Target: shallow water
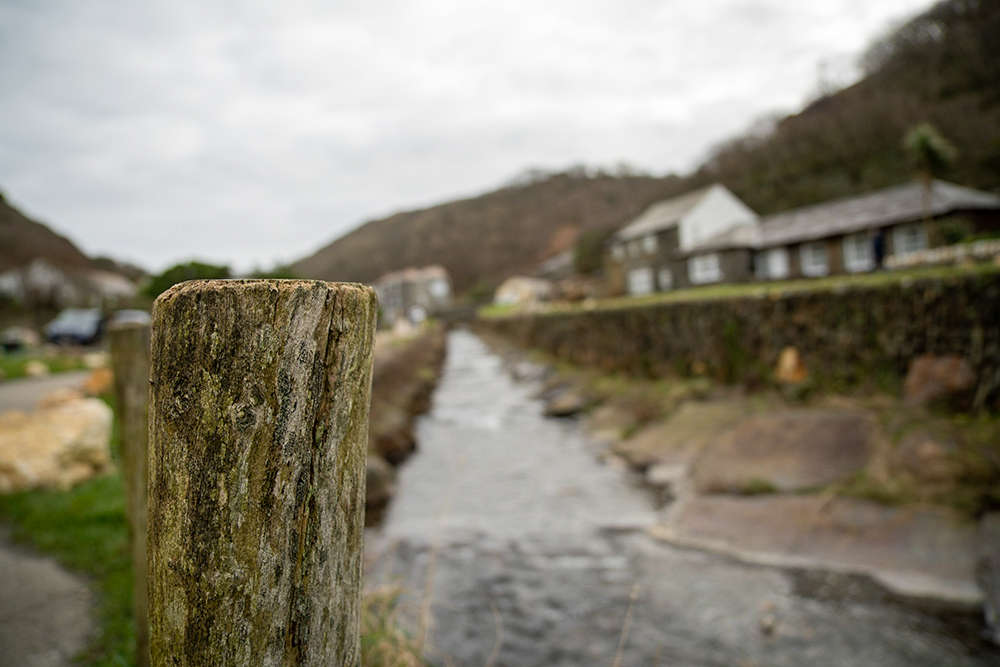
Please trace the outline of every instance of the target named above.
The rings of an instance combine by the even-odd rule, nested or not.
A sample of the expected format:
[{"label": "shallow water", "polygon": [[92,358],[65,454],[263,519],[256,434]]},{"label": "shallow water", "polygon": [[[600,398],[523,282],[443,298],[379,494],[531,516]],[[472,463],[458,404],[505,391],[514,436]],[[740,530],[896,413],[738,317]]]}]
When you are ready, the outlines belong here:
[{"label": "shallow water", "polygon": [[589,450],[577,423],[543,418],[532,383],[515,383],[501,363],[472,333],[460,330],[450,334],[447,360],[432,410],[418,423],[419,450],[400,471],[399,490],[382,527],[368,534],[369,552],[375,556],[368,579],[397,581],[408,591],[402,607],[403,621],[418,633],[421,601],[429,592],[428,657],[437,664],[520,667],[570,665],[612,665],[621,646],[622,665],[842,665],[919,666],[1000,664],[1000,653],[977,638],[978,618],[973,614],[936,614],[900,604],[867,579],[746,565],[718,555],[671,547],[646,536],[645,528],[656,521],[658,512],[653,494],[631,483],[627,474],[600,463]]}]

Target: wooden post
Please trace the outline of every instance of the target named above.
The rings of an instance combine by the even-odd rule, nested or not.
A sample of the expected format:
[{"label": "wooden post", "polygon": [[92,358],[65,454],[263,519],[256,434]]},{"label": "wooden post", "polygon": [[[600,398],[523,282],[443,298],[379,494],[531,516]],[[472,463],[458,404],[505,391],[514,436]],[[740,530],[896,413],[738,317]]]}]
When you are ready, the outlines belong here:
[{"label": "wooden post", "polygon": [[356,666],[360,664],[360,614],[367,433],[376,309],[375,291],[361,285],[287,280],[212,280],[181,283],[158,297],[153,310],[150,415],[149,504],[150,647],[153,667],[250,666]]},{"label": "wooden post", "polygon": [[113,326],[109,331],[116,404],[116,412],[126,497],[126,508],[130,530],[134,591],[134,613],[136,633],[136,667],[148,667],[149,663],[146,541],[147,519],[147,467],[148,411],[150,357],[150,326],[143,324],[122,324]]}]

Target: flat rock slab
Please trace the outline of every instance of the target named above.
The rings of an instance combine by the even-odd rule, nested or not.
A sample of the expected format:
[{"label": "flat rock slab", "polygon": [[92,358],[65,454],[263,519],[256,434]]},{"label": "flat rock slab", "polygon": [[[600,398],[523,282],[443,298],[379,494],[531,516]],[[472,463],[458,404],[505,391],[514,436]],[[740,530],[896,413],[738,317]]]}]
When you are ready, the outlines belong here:
[{"label": "flat rock slab", "polygon": [[91,618],[92,596],[87,586],[79,579],[62,568],[52,559],[37,556],[24,549],[11,545],[6,528],[0,527],[0,665],[31,667],[68,667],[73,664],[73,657],[85,648],[94,631]]},{"label": "flat rock slab", "polygon": [[977,528],[974,523],[942,509],[893,508],[862,500],[815,495],[765,495],[753,497],[714,496],[695,497],[682,503],[672,515],[670,524],[660,535],[668,540],[748,557],[757,561],[822,567],[870,574],[900,593],[973,603],[981,598],[975,583]]},{"label": "flat rock slab", "polygon": [[693,474],[696,489],[701,493],[720,493],[758,490],[799,491],[820,488],[849,476],[865,466],[870,456],[873,428],[867,416],[862,413],[827,410],[790,410],[748,418],[732,431],[714,440],[695,464]]},{"label": "flat rock slab", "polygon": [[632,437],[615,445],[615,453],[625,458],[635,465],[687,465],[713,440],[729,430],[747,416],[747,409],[743,403],[731,401],[716,402],[685,402],[669,419],[647,426]]}]

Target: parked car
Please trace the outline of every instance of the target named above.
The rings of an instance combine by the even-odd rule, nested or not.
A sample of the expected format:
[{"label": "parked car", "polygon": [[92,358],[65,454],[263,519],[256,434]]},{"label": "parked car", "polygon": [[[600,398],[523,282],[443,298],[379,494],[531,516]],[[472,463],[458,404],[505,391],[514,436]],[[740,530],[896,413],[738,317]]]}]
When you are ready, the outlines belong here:
[{"label": "parked car", "polygon": [[0,332],[0,346],[5,352],[10,353],[24,349],[34,347],[39,344],[39,335],[33,330],[29,328],[21,326],[12,326]]},{"label": "parked car", "polygon": [[124,309],[115,312],[111,318],[111,324],[140,324],[149,325],[151,321],[150,314],[144,310],[134,309]]},{"label": "parked car", "polygon": [[44,327],[47,340],[56,343],[90,344],[100,339],[104,328],[104,321],[99,309],[66,309]]}]

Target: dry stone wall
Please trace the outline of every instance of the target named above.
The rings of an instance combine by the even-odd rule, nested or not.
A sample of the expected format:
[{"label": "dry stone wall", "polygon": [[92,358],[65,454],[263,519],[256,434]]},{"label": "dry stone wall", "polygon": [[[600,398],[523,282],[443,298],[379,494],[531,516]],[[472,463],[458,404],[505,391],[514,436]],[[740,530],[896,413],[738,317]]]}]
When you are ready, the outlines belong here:
[{"label": "dry stone wall", "polygon": [[767,382],[783,349],[794,345],[804,361],[811,382],[832,389],[847,389],[868,382],[899,384],[912,360],[920,354],[959,354],[967,360],[977,379],[969,400],[977,407],[1000,409],[1000,274],[995,273],[879,286],[783,294],[763,293],[758,297],[744,297],[557,313],[528,314],[479,320],[476,326],[506,335],[525,347],[540,348],[570,363],[641,376],[658,377],[671,374],[704,373],[726,382]]}]

